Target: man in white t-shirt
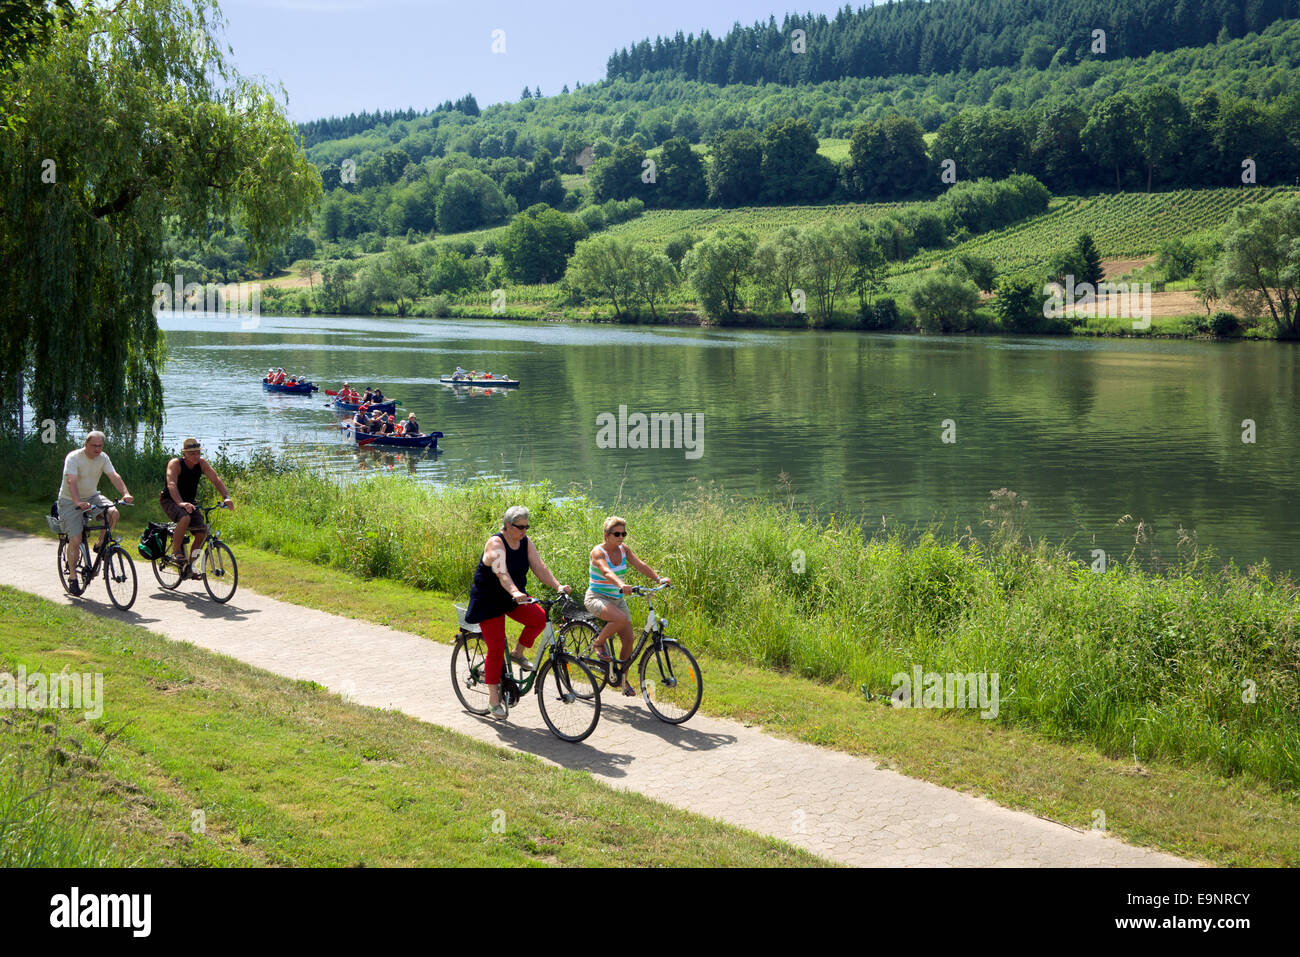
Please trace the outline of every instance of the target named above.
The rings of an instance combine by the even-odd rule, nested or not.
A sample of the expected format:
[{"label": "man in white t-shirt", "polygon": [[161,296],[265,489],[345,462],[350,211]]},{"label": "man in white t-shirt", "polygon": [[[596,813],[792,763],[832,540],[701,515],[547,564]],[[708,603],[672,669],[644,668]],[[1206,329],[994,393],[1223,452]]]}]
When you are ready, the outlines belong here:
[{"label": "man in white t-shirt", "polygon": [[[98,430],[88,433],[83,448],[69,453],[65,458],[57,503],[59,518],[68,541],[65,559],[68,570],[68,579],[75,592],[78,580],[75,570],[88,512],[93,509],[107,509],[109,531],[113,529],[118,519],[118,512],[110,500],[98,492],[99,479],[106,473],[127,504],[134,502],[124,481],[116,471],[104,449],[105,434]],[[97,552],[102,547],[107,537],[104,533],[95,547]]]}]

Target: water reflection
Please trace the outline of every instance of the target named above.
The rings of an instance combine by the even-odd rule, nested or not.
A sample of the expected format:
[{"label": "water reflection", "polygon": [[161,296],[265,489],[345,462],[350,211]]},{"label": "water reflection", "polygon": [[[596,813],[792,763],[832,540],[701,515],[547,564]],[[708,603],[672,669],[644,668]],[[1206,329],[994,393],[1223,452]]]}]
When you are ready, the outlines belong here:
[{"label": "water reflection", "polygon": [[[1009,488],[1027,502],[1026,523],[1033,536],[1124,554],[1132,544],[1133,530],[1115,524],[1125,514],[1154,526],[1159,544],[1171,555],[1179,527],[1195,532],[1199,543],[1247,564],[1266,558],[1278,568],[1300,569],[1300,510],[1289,507],[1300,450],[1300,395],[1296,348],[1274,343],[954,337],[572,325],[522,322],[264,317],[258,330],[241,330],[235,320],[164,319],[170,353],[164,380],[168,411],[164,435],[173,444],[192,434],[242,455],[262,446],[295,450],[308,466],[345,478],[386,470],[442,484],[498,476],[524,482],[550,480],[561,493],[576,485],[608,503],[676,499],[709,482],[734,495],[788,498],[779,476],[787,475],[789,501],[870,524],[979,526],[993,490]],[[419,456],[404,450],[357,450],[324,398],[262,393],[259,378],[270,363],[303,373],[324,388],[372,383],[399,400],[401,417],[413,410],[423,431],[443,431],[438,454]],[[704,455],[693,461],[679,448],[599,447],[597,420],[622,406],[630,412],[704,415]],[[440,385],[437,377],[456,367],[508,369],[522,386],[504,391]],[[1258,441],[1243,444],[1241,422],[1256,422]],[[943,422],[952,421],[956,441],[943,442]]]}]

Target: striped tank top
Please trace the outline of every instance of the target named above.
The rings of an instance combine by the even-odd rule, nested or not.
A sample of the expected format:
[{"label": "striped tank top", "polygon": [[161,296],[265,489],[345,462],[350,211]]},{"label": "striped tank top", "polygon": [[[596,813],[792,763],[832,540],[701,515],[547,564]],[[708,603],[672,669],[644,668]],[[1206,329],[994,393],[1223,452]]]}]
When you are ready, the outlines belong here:
[{"label": "striped tank top", "polygon": [[[593,564],[589,564],[589,590],[595,594],[610,597],[617,597],[621,595],[619,588],[607,579],[601,571]],[[604,554],[612,572],[622,578],[628,568],[624,546],[620,546],[620,564],[613,564],[603,546],[598,546]]]}]

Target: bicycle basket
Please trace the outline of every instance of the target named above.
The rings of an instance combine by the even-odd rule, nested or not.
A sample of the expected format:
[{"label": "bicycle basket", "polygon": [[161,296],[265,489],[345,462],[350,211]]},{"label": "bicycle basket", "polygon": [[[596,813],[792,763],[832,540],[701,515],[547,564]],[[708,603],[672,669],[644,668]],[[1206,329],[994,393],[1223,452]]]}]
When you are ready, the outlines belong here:
[{"label": "bicycle basket", "polygon": [[468,623],[465,619],[468,610],[467,606],[455,605],[458,616],[459,626],[464,630],[473,633],[481,633],[481,625]]},{"label": "bicycle basket", "polygon": [[599,619],[587,611],[584,605],[569,595],[565,595],[559,606],[560,615],[563,620],[568,621],[577,620],[595,624]]},{"label": "bicycle basket", "polygon": [[51,507],[50,511],[46,516],[47,522],[51,530],[56,534],[63,534],[63,528],[58,516],[58,506],[56,501]]}]

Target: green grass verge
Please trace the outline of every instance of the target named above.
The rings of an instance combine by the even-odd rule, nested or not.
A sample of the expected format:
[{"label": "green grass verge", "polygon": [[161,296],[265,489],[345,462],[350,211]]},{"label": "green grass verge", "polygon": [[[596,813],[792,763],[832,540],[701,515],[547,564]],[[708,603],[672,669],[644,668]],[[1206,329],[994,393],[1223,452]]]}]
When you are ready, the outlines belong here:
[{"label": "green grass verge", "polygon": [[0,586],[0,671],[104,673],[104,714],[96,720],[66,709],[0,711],[0,866],[184,865],[405,866],[647,865],[732,867],[814,865],[821,861],[788,845],[600,784],[585,773],[556,768],[394,712],[352,705],[311,682],[295,682],[144,630]]}]

